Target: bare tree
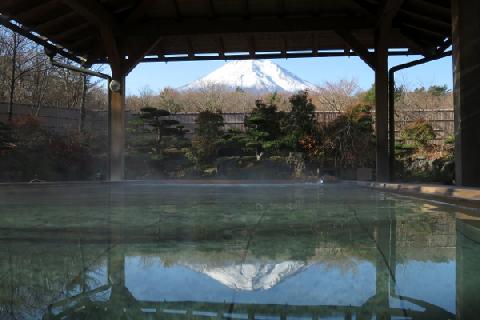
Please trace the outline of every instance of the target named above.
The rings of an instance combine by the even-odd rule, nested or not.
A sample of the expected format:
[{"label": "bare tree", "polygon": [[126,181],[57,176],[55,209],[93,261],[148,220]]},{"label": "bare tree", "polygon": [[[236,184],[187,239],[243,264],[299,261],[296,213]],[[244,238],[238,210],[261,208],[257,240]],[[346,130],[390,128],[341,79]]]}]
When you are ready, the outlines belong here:
[{"label": "bare tree", "polygon": [[337,82],[325,82],[324,85],[319,88],[317,92],[313,92],[312,95],[314,102],[317,106],[318,109],[326,111],[344,111],[348,107],[356,103],[359,98],[360,88],[356,80],[341,80]]}]

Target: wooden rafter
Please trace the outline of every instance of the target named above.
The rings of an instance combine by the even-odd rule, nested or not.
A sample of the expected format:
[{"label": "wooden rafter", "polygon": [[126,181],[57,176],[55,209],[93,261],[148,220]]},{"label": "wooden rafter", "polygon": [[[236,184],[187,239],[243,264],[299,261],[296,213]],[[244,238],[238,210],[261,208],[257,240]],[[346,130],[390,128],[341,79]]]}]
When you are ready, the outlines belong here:
[{"label": "wooden rafter", "polygon": [[315,32],[312,32],[312,52],[313,56],[316,56],[318,53],[318,43],[317,36]]},{"label": "wooden rafter", "polygon": [[188,49],[188,52],[187,52],[190,59],[193,59],[194,57],[194,50],[192,42],[191,37],[186,37],[186,41]]},{"label": "wooden rafter", "polygon": [[153,49],[157,47],[161,40],[161,38],[157,38],[157,39],[149,41],[147,43],[136,50],[136,52],[131,55],[129,55],[128,59],[124,62],[123,71],[125,75],[126,75],[131,72],[136,65],[142,60],[143,60],[145,56],[149,54]]},{"label": "wooden rafter", "polygon": [[341,26],[348,29],[369,29],[373,28],[375,24],[375,20],[370,17],[358,16],[359,17],[341,16],[335,17],[325,17],[321,19],[311,18],[278,18],[278,17],[259,19],[260,20],[252,19],[246,20],[241,23],[234,19],[230,20],[212,20],[212,21],[193,19],[185,19],[181,22],[158,20],[151,20],[140,23],[119,31],[120,34],[134,36],[164,36],[214,34],[275,32],[273,33],[292,32],[304,32],[332,30]]},{"label": "wooden rafter", "polygon": [[213,0],[208,0],[208,11],[209,19],[214,19],[216,16],[216,11],[215,6],[213,2]]},{"label": "wooden rafter", "polygon": [[76,12],[82,16],[87,20],[92,23],[100,27],[105,27],[112,28],[116,26],[116,22],[113,16],[102,6],[98,2],[94,0],[84,0],[80,1],[74,0],[61,0]]},{"label": "wooden rafter", "polygon": [[126,24],[130,24],[138,20],[143,17],[150,7],[154,1],[152,0],[143,0],[139,2],[139,3],[131,12],[125,20],[124,23]]},{"label": "wooden rafter", "polygon": [[48,0],[38,5],[14,15],[12,18],[16,20],[25,21],[29,21],[43,15],[50,13],[52,10],[52,5],[53,5],[59,2],[59,0]]},{"label": "wooden rafter", "polygon": [[117,39],[116,38],[113,31],[117,26],[116,18],[95,0],[84,0],[80,1],[72,0],[61,0],[67,5],[89,22],[97,26],[103,45],[105,52],[109,59],[112,70],[112,74],[114,78],[121,78],[125,74],[124,57],[120,52]]},{"label": "wooden rafter", "polygon": [[375,71],[375,66],[374,55],[359,41],[357,39],[352,33],[347,30],[339,29],[335,31],[343,40],[348,47],[352,50],[369,66]]},{"label": "wooden rafter", "polygon": [[278,4],[278,15],[281,19],[282,18],[285,16],[285,0],[277,0]]},{"label": "wooden rafter", "polygon": [[89,28],[91,24],[87,23],[83,23],[78,25],[71,29],[63,30],[58,30],[61,32],[52,35],[52,37],[56,40],[61,42],[79,33],[83,32]]},{"label": "wooden rafter", "polygon": [[174,10],[174,14],[176,19],[179,20],[183,19],[182,18],[178,2],[176,1],[178,0],[171,0]]},{"label": "wooden rafter", "polygon": [[281,34],[280,36],[282,43],[282,48],[281,53],[285,55],[287,54],[288,46],[288,40],[285,34]]},{"label": "wooden rafter", "polygon": [[378,18],[377,29],[381,30],[382,33],[388,34],[391,29],[393,24],[393,20],[396,16],[400,10],[405,0],[384,0],[382,7],[378,13]]},{"label": "wooden rafter", "polygon": [[[226,50],[222,41],[241,43],[242,38],[248,40],[240,47],[234,45],[235,50],[253,52],[250,35],[256,34],[255,46],[259,49],[284,54],[294,52],[281,38],[282,34],[292,35],[302,33],[313,36],[300,38],[298,46],[314,55],[318,50],[319,56],[336,54],[320,51],[349,48],[347,55],[353,50],[363,56],[365,52],[375,47],[373,39],[379,40],[378,33],[384,34],[386,45],[392,48],[410,48],[406,52],[427,54],[444,48],[443,40],[451,34],[451,11],[449,0],[404,0],[372,0],[346,0],[343,17],[338,10],[332,10],[321,1],[299,2],[292,7],[294,0],[261,0],[273,4],[256,13],[256,0],[236,0],[240,6],[237,16],[222,10],[221,0],[199,0],[193,5],[190,1],[176,0],[165,0],[164,12],[159,13],[151,8],[157,7],[156,0],[0,0],[0,14],[16,21],[20,29],[41,43],[40,39],[46,40],[60,51],[64,47],[73,52],[87,56],[92,61],[103,61],[118,65],[127,71],[126,56],[133,57],[132,52],[155,39],[166,39],[164,53],[168,58],[185,53],[190,48],[186,43],[172,41],[172,46],[167,45],[169,39],[190,37],[195,44],[199,36],[210,36],[217,40],[215,45],[208,46],[204,49],[219,53],[218,58],[223,58]],[[347,36],[336,37],[334,31],[340,29],[349,31]],[[191,17],[182,15],[183,11],[190,13],[193,9],[197,11]],[[196,59],[202,56],[191,52],[190,58]],[[149,53],[157,55],[159,46]],[[265,39],[269,38],[280,39],[276,43]],[[265,56],[254,53],[254,57]],[[214,56],[202,55],[207,59]],[[356,41],[350,38],[356,34]]]},{"label": "wooden rafter", "polygon": [[248,38],[249,46],[249,55],[253,57],[256,53],[256,43],[254,34],[250,34]]},{"label": "wooden rafter", "polygon": [[243,0],[243,15],[244,19],[250,19],[250,4],[249,0]]},{"label": "wooden rafter", "polygon": [[48,33],[53,31],[54,30],[58,30],[58,26],[71,19],[76,15],[74,12],[70,12],[64,15],[61,15],[53,19],[48,20],[43,23],[35,25],[34,27],[37,32],[40,33]]},{"label": "wooden rafter", "polygon": [[220,45],[220,49],[219,56],[221,57],[225,57],[225,52],[226,52],[224,40],[222,36],[220,34],[218,37],[219,45]]},{"label": "wooden rafter", "polygon": [[57,46],[53,45],[43,38],[36,35],[18,25],[11,22],[10,19],[0,14],[0,24],[11,30],[40,45],[53,51],[58,52],[58,54],[66,58],[78,63],[82,63],[84,62],[83,58],[77,57],[72,53],[64,49]]}]

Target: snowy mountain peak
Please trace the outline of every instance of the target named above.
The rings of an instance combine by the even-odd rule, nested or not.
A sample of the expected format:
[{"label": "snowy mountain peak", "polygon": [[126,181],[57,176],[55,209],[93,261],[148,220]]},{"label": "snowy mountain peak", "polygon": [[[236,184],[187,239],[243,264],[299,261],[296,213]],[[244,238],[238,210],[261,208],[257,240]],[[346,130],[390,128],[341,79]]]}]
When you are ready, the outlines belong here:
[{"label": "snowy mountain peak", "polygon": [[251,92],[293,92],[306,89],[313,90],[317,88],[309,82],[303,80],[269,60],[243,60],[237,61],[229,62],[206,76],[187,85],[181,88],[187,90],[197,90],[209,85],[217,85],[226,87],[233,90],[239,88]]},{"label": "snowy mountain peak", "polygon": [[265,290],[269,289],[280,283],[281,281],[302,271],[308,267],[305,263],[298,261],[282,261],[284,262],[264,264],[257,263],[233,265],[222,267],[216,267],[210,268],[206,266],[198,265],[190,265],[189,267],[194,270],[205,274],[226,286],[233,289],[242,291]]}]

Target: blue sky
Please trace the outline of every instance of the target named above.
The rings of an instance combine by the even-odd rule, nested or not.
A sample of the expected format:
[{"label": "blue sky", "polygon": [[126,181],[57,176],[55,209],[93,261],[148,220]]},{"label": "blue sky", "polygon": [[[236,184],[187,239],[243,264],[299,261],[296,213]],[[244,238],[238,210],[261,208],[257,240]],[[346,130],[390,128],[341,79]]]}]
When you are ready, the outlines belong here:
[{"label": "blue sky", "polygon": [[[142,63],[134,69],[127,78],[127,94],[136,94],[142,88],[148,86],[154,91],[158,91],[167,86],[175,88],[191,82],[213,71],[223,65],[225,61],[189,61],[187,62],[153,63]],[[292,72],[301,78],[318,85],[328,81],[332,82],[344,79],[355,79],[363,89],[368,89],[374,81],[374,75],[370,68],[357,57],[331,57],[329,58],[280,59],[273,60],[282,67]],[[436,84],[441,85],[446,84],[450,89],[452,85],[452,73],[451,58],[447,57],[440,60],[399,72],[397,76],[397,81],[411,88]],[[420,58],[416,56],[408,57],[391,57],[389,63],[392,66]]]}]

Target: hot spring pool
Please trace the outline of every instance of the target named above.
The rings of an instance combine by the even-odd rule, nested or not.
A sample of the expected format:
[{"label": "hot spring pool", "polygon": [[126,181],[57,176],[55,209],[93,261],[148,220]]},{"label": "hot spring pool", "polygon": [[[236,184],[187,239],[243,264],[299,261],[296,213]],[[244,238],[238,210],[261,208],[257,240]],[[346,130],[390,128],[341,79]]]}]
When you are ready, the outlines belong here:
[{"label": "hot spring pool", "polygon": [[182,185],[127,183],[123,184],[77,184],[0,186],[0,319],[240,319],[257,320],[290,319],[477,319],[480,311],[480,216],[436,203],[347,185],[260,184],[242,185]]}]

